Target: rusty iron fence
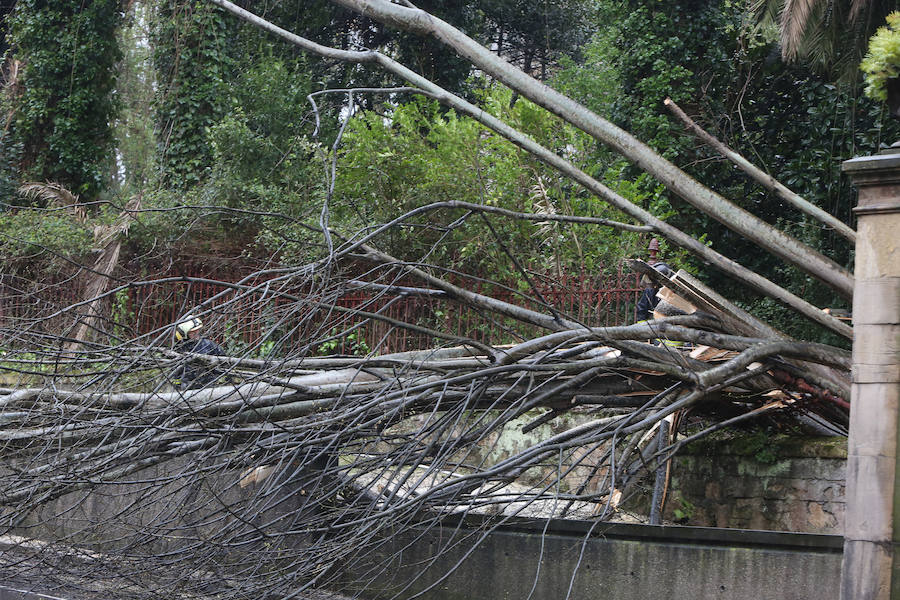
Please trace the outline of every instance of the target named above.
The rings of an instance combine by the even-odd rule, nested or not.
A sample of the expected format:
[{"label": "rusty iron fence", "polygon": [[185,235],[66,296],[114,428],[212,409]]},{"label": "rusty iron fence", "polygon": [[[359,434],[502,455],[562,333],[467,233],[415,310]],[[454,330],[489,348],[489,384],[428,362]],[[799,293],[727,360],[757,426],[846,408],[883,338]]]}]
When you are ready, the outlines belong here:
[{"label": "rusty iron fence", "polygon": [[[205,323],[205,334],[221,343],[231,352],[246,354],[284,354],[297,350],[321,354],[385,353],[434,347],[448,341],[398,327],[397,322],[411,323],[462,337],[498,344],[512,342],[540,332],[510,319],[500,319],[442,297],[383,293],[351,289],[340,295],[317,297],[308,290],[259,285],[255,294],[242,294],[226,282],[185,275],[137,283],[104,298],[99,308],[95,336],[104,343],[139,339],[147,345],[171,345],[171,325],[185,315],[198,309]],[[90,306],[82,301],[83,288],[78,278],[49,282],[29,281],[6,275],[0,278],[0,346],[16,346],[17,340],[54,339],[71,335],[78,323],[89,315]],[[637,276],[620,268],[595,276],[580,274],[536,278],[540,297],[561,314],[590,326],[611,326],[633,322],[635,305],[641,291]],[[547,313],[547,307],[524,298],[535,295],[531,289],[521,294],[510,289],[478,283],[466,287],[494,298]],[[359,311],[383,315],[388,321],[368,318]]]}]

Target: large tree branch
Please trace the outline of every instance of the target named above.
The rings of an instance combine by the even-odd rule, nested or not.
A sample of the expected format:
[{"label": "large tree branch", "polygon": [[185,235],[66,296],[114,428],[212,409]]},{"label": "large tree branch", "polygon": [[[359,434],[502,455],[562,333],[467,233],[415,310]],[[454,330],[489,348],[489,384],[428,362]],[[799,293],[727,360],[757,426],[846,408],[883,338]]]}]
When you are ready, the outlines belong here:
[{"label": "large tree branch", "polygon": [[280,28],[225,0],[209,0],[233,14],[302,48],[328,58],[366,64],[375,63],[416,86],[443,103],[475,119],[583,186],[618,209],[652,228],[675,244],[688,250],[754,290],[782,302],[807,318],[845,337],[849,337],[846,325],[760,275],[724,256],[620,196],[567,161],[477,107],[450,93],[386,56],[373,51],[357,52],[344,51],[322,46]]},{"label": "large tree branch", "polygon": [[499,80],[520,94],[609,146],[655,177],[674,192],[700,210],[774,254],[829,285],[846,298],[853,298],[853,275],[835,262],[735,205],[720,195],[700,184],[631,135],[564,95],[536,80],[490,51],[447,23],[422,10],[399,6],[384,0],[331,0],[336,3],[392,26],[435,38],[448,45],[478,68]]},{"label": "large tree branch", "polygon": [[852,243],[856,243],[856,232],[849,226],[825,211],[789,189],[773,177],[752,164],[745,158],[703,129],[695,122],[670,98],[666,98],[664,103],[675,116],[682,121],[685,127],[708,145],[715,149],[756,181],[774,193],[780,198],[804,213],[836,231]]}]

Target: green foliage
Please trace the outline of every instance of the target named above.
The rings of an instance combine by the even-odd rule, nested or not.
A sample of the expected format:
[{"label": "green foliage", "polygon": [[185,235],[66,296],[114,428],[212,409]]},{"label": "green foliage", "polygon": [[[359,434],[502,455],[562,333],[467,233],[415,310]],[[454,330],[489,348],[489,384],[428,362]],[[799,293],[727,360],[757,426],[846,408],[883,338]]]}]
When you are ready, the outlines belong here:
[{"label": "green foliage", "polygon": [[477,34],[472,34],[488,46],[493,46],[500,55],[541,79],[546,78],[558,60],[576,56],[594,28],[596,3],[583,0],[487,0],[473,3],[477,22]]},{"label": "green foliage", "polygon": [[117,66],[116,94],[119,99],[119,110],[113,126],[116,140],[118,164],[116,179],[120,192],[124,195],[138,194],[145,190],[156,174],[153,102],[156,81],[153,63],[153,51],[149,43],[150,35],[148,27],[151,15],[150,2],[133,2],[119,33],[119,43],[123,55]]},{"label": "green foliage", "polygon": [[[0,212],[8,205],[13,204],[16,200],[16,191],[20,184],[18,167],[22,152],[22,145],[9,135],[0,135]],[[0,94],[0,115],[7,114],[5,96]]]},{"label": "green foliage", "polygon": [[327,356],[339,353],[355,356],[365,356],[369,354],[370,349],[361,330],[356,329],[346,334],[340,334],[335,328],[332,332],[331,337],[326,340],[317,346],[316,353],[321,356]]},{"label": "green foliage", "polygon": [[40,357],[33,352],[24,352],[9,348],[0,347],[0,385],[22,387],[40,384],[44,376],[51,375],[57,370],[58,364],[44,362],[47,357]]},{"label": "green foliage", "polygon": [[675,521],[679,523],[686,523],[690,521],[696,510],[696,506],[689,501],[681,497],[678,498],[679,507],[673,510],[673,516]]},{"label": "green foliage", "polygon": [[[611,4],[606,9],[609,18],[615,19],[612,33],[607,31],[601,39],[609,60],[615,64],[620,89],[610,107],[610,118],[638,136],[668,159],[672,159],[692,143],[664,112],[662,102],[668,96],[679,104],[689,102],[709,105],[721,101],[721,95],[727,82],[727,70],[732,64],[734,15],[714,0],[686,0],[676,3],[645,2],[638,0]],[[614,43],[608,43],[615,31]]]},{"label": "green foliage", "polygon": [[15,199],[15,191],[19,184],[18,179],[17,160],[19,153],[20,146],[17,148],[5,142],[7,141],[0,138],[0,206],[11,204]]},{"label": "green foliage", "polygon": [[[183,247],[186,253],[254,257],[275,255],[282,261],[305,261],[313,257],[320,234],[313,233],[307,225],[317,226],[325,193],[324,186],[323,153],[319,145],[308,137],[314,125],[302,111],[312,86],[307,74],[305,60],[298,58],[288,60],[269,55],[257,58],[236,75],[223,107],[223,116],[205,128],[202,142],[209,152],[209,164],[205,168],[202,182],[169,186],[147,192],[143,206],[165,211],[143,215],[129,234],[133,252],[141,252],[156,248]],[[199,219],[196,207],[203,206]]]},{"label": "green foliage", "polygon": [[0,57],[4,56],[9,47],[6,39],[8,30],[7,18],[14,8],[16,0],[0,0]]},{"label": "green foliage", "polygon": [[[244,340],[240,333],[240,324],[229,319],[224,325],[223,349],[226,356],[238,356],[244,358],[262,359],[276,357],[283,348],[281,344],[271,337],[251,344]],[[262,326],[267,332],[275,324],[266,319]]]},{"label": "green foliage", "polygon": [[[435,102],[416,100],[394,109],[389,119],[374,113],[363,113],[350,122],[344,137],[335,198],[343,213],[359,215],[345,226],[350,230],[361,225],[386,222],[425,203],[453,200],[508,206],[514,204],[510,196],[528,187],[518,180],[522,174],[516,150],[494,136],[483,134],[479,125],[452,112],[444,113]],[[422,255],[447,234],[442,227],[459,215],[438,215],[433,213],[421,221],[410,221],[404,228],[388,232],[389,238],[379,242],[395,255],[412,259]],[[477,269],[481,260],[487,261],[491,258],[478,252],[483,249],[483,228],[474,233],[468,228],[452,232],[453,241],[444,246],[441,257]]]},{"label": "green foliage", "polygon": [[752,457],[755,461],[762,464],[771,465],[778,461],[777,447],[773,440],[776,436],[775,432],[766,428],[759,428],[734,437],[731,442],[731,447],[733,451],[740,455]]},{"label": "green foliage", "polygon": [[[840,171],[841,162],[854,156],[876,153],[884,140],[894,140],[900,133],[900,127],[889,120],[879,106],[859,97],[859,88],[840,88],[825,82],[802,70],[792,68],[776,71],[763,71],[759,79],[748,86],[748,96],[753,99],[745,104],[745,129],[729,144],[768,168],[772,175],[796,192],[846,222],[852,222],[851,210],[855,202],[855,189]],[[842,265],[852,268],[852,244],[784,204],[770,194],[744,184],[724,189],[729,197],[742,199],[747,208]],[[718,226],[710,232],[717,245],[729,244],[743,263],[765,274],[781,285],[817,306],[846,307],[845,301],[805,273],[759,252],[757,248],[745,240],[726,234]],[[747,307],[770,315],[781,329],[796,337],[837,343],[837,339],[827,335],[769,300],[749,300]],[[734,297],[741,297],[723,282],[719,287]]]},{"label": "green foliage", "polygon": [[215,162],[206,191],[220,205],[239,210],[227,218],[227,227],[254,231],[258,245],[270,251],[278,251],[282,260],[305,260],[311,257],[312,241],[319,234],[312,234],[304,223],[317,224],[325,194],[322,150],[309,136],[313,125],[299,113],[298,108],[306,104],[312,85],[305,75],[305,61],[298,59],[290,61],[269,57],[258,62],[242,74],[232,96],[229,115],[208,129],[207,138]]},{"label": "green foliage", "polygon": [[313,146],[308,137],[313,125],[299,113],[298,108],[307,104],[306,96],[310,93],[312,85],[305,77],[305,61],[296,61],[290,64],[276,58],[268,58],[250,66],[236,82],[227,115],[208,129],[206,139],[214,156],[218,176],[249,183],[265,183],[277,186],[290,195],[296,188],[304,188],[309,177],[308,165]]},{"label": "green foliage", "polygon": [[896,11],[887,15],[887,26],[879,27],[870,40],[867,54],[859,67],[865,74],[866,88],[865,92],[867,96],[877,100],[883,101],[887,100],[886,80],[900,77],[900,12]]},{"label": "green foliage", "polygon": [[68,215],[58,212],[48,214],[42,211],[30,210],[20,210],[13,212],[0,213],[0,261],[7,271],[24,271],[40,264],[45,276],[48,269],[64,267],[65,261],[60,259],[77,259],[84,256],[92,246],[92,235],[86,227],[73,221]]},{"label": "green foliage", "polygon": [[[610,114],[612,107],[618,96],[622,94],[619,72],[616,64],[619,53],[617,45],[618,29],[611,27],[604,27],[599,29],[582,49],[582,60],[577,62],[567,57],[561,61],[562,68],[556,73],[552,80],[552,86],[600,115],[606,116]],[[601,14],[601,20],[618,19],[618,5],[608,2]]]},{"label": "green foliage", "polygon": [[[320,235],[315,232],[327,194],[329,149],[344,116],[345,95],[317,96],[324,127],[315,140],[307,95],[322,88],[385,83],[385,76],[372,70],[303,58],[298,51],[198,0],[162,0],[152,18],[152,58],[140,27],[149,20],[135,15],[121,38],[133,35],[116,72],[110,66],[117,52],[112,30],[119,19],[110,0],[95,0],[75,15],[72,2],[20,0],[11,32],[16,51],[26,59],[25,94],[17,102],[13,136],[0,138],[0,202],[11,197],[22,165],[30,178],[57,178],[87,199],[99,190],[110,163],[109,122],[115,122],[126,191],[145,190],[144,207],[167,210],[142,215],[130,232],[130,250],[184,248],[185,254],[240,251],[292,262],[313,258]],[[688,135],[664,110],[662,100],[671,96],[703,126],[802,195],[849,222],[853,189],[839,174],[841,160],[874,150],[898,128],[883,122],[879,107],[860,99],[857,88],[837,88],[803,68],[782,65],[768,31],[748,28],[742,8],[729,0],[622,0],[546,2],[455,0],[422,4],[482,41],[496,42],[504,56],[536,72],[562,61],[552,84],[630,131],[710,187],[848,266],[851,249],[843,240],[782,205]],[[349,123],[340,150],[335,192],[328,206],[331,225],[348,235],[433,201],[460,200],[524,211],[623,218],[584,190],[472,121],[427,101],[356,94],[358,112]],[[469,75],[470,66],[437,44],[388,30],[350,12],[326,4],[289,0],[273,4],[266,17],[325,44],[382,48],[448,87],[463,90],[494,114],[564,156],[620,194],[819,305],[839,305],[832,293],[795,269],[788,268],[670,194],[663,186],[535,105]],[[399,257],[444,265],[503,280],[522,290],[528,285],[496,241],[501,240],[526,268],[538,273],[596,271],[626,256],[643,255],[648,237],[599,227],[517,221],[444,210],[411,220],[385,234],[377,244]],[[45,248],[69,257],[90,247],[76,227],[65,231],[51,218],[44,224],[25,211],[4,216],[4,239],[28,238],[20,249],[3,242],[4,256],[19,260]],[[663,243],[663,258],[674,266],[684,266],[797,336],[814,337],[785,311],[766,300],[758,300]],[[116,80],[122,114],[115,120],[109,90]],[[87,143],[90,122],[107,133]],[[151,137],[148,92],[156,87]],[[151,190],[152,168],[159,168],[161,188]],[[579,47],[582,36],[596,28],[590,45]],[[158,142],[158,162],[146,150]],[[183,205],[207,208],[171,210]]]},{"label": "green foliage", "polygon": [[[347,126],[334,199],[347,215],[355,214],[357,220],[343,224],[350,230],[359,225],[382,223],[428,203],[454,200],[496,206],[517,211],[620,217],[574,184],[498,136],[484,130],[476,121],[440,109],[434,102],[419,99],[393,109],[388,117],[373,113],[362,113]],[[512,251],[520,263],[539,272],[589,270],[604,264],[617,246],[608,243],[609,229],[530,222],[489,216],[490,228],[480,216],[469,216],[464,225],[454,222],[464,214],[459,211],[438,211],[404,223],[401,228],[388,231],[378,244],[398,257],[440,264],[522,285],[521,276],[496,239]],[[482,103],[486,108],[548,147],[568,155],[577,163],[584,159],[586,139],[539,107],[521,99],[510,108],[511,93],[496,86],[483,93]]]},{"label": "green foliage", "polygon": [[[694,143],[664,110],[662,102],[667,96],[679,103],[709,107],[715,115],[723,108],[714,95],[727,87],[723,70],[730,65],[737,20],[727,11],[721,11],[716,2],[692,0],[676,4],[647,1],[612,0],[599,4],[600,26],[583,52],[585,59],[583,63],[569,62],[553,80],[553,86],[576,99],[595,112],[627,130],[668,159],[683,165],[683,158],[695,156]],[[662,185],[606,148],[597,146],[590,151],[593,167],[587,171],[623,196],[661,218],[707,242],[708,218],[690,212],[679,199],[672,197]],[[663,248],[661,258],[674,266],[698,270],[686,254],[673,248]],[[643,255],[647,240],[636,235],[620,234],[633,240],[626,248],[627,256]],[[708,94],[698,95],[696,90],[705,90]]]},{"label": "green foliage", "polygon": [[[8,129],[15,112],[15,99],[12,94],[13,86],[5,86],[0,92],[0,123],[2,123],[2,130],[0,130],[0,211],[4,210],[5,206],[11,204],[15,201],[15,194],[19,184],[19,175],[18,168],[22,152],[22,144],[10,135]],[[5,27],[0,32],[0,40],[5,39]],[[0,23],[5,23],[5,15],[0,18]],[[0,57],[5,55],[0,53]]]},{"label": "green foliage", "polygon": [[115,81],[113,66],[120,57],[115,32],[120,20],[117,0],[89,0],[82,2],[67,0],[19,0],[10,18],[9,38],[15,55],[23,65],[19,81],[22,91],[15,103],[15,115],[12,127],[13,140],[22,147],[21,170],[23,179],[59,182],[86,200],[94,198],[103,187],[112,157],[112,136],[110,124],[116,109],[112,91]]},{"label": "green foliage", "polygon": [[[795,191],[845,221],[850,222],[855,191],[840,171],[841,161],[860,154],[877,152],[882,140],[894,140],[900,127],[887,121],[879,107],[860,98],[859,86],[838,87],[800,66],[788,66],[780,61],[772,38],[764,31],[754,30],[728,0],[691,0],[669,3],[646,0],[614,0],[602,4],[604,24],[585,51],[585,65],[569,64],[554,84],[646,142],[699,181],[847,267],[851,264],[851,247],[846,241],[766,192],[709,149],[697,143],[661,104],[670,96],[704,128]],[[627,181],[625,194],[667,221],[819,306],[843,306],[843,300],[799,270],[783,264],[710,217],[703,215],[666,191],[657,192],[659,184],[602,148],[594,150],[595,174],[606,172],[607,181]],[[684,265],[728,297],[745,299],[745,306],[773,318],[773,324],[800,338],[826,340],[821,331],[770,302],[747,295],[746,290],[694,260]]]},{"label": "green foliage", "polygon": [[129,339],[131,337],[129,333],[135,322],[136,315],[130,302],[130,296],[127,289],[120,289],[113,296],[109,317],[112,328],[112,336],[114,340],[121,341]]}]

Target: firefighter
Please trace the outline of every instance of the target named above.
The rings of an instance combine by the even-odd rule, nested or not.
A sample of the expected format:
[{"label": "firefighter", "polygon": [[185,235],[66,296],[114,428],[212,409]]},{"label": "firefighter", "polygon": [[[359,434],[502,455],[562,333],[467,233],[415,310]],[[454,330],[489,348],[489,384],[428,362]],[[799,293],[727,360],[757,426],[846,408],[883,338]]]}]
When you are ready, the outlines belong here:
[{"label": "firefighter", "polygon": [[[657,296],[660,286],[646,275],[642,275],[641,279],[644,289],[636,307],[637,311],[637,321],[641,322],[649,320],[653,318],[653,312],[660,300]],[[657,262],[652,265],[655,270],[668,277],[674,276],[674,271],[665,263],[661,262]]]},{"label": "firefighter", "polygon": [[[225,354],[222,348],[213,341],[205,337],[201,337],[199,333],[203,326],[202,320],[198,317],[188,315],[176,324],[174,335],[176,343],[174,348],[180,352],[220,356]],[[178,368],[173,378],[173,382],[177,389],[183,389],[187,390],[203,388],[216,381],[220,375],[218,370],[188,361]]]}]

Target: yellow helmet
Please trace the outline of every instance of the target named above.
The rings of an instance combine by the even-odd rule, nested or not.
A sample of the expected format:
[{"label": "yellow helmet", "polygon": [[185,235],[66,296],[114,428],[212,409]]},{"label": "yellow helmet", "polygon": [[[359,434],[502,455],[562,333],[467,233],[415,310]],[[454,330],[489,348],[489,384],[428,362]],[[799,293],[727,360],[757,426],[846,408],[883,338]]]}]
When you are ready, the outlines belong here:
[{"label": "yellow helmet", "polygon": [[175,339],[179,342],[187,338],[189,333],[202,328],[203,324],[201,318],[188,315],[175,326]]}]

